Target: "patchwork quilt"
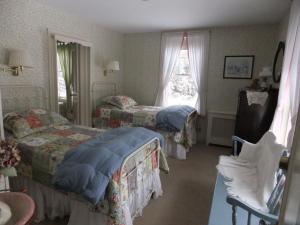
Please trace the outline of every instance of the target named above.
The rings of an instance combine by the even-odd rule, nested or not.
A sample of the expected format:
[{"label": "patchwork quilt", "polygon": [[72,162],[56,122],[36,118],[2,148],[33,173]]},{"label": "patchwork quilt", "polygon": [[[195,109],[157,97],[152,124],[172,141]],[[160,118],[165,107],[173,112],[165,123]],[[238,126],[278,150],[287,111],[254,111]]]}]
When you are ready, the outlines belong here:
[{"label": "patchwork quilt", "polygon": [[[79,126],[69,125],[54,125],[40,131],[16,140],[18,142],[22,158],[22,163],[17,167],[19,175],[26,176],[43,184],[51,187],[52,179],[57,167],[63,159],[65,154],[79,145],[100,135],[104,130]],[[159,143],[156,141],[148,144],[140,151],[129,158],[123,168],[114,173],[113,177],[108,186],[107,193],[104,201],[100,202],[96,205],[91,205],[92,209],[100,211],[108,215],[110,225],[119,225],[124,224],[125,218],[124,214],[122,210],[122,205],[135,190],[138,178],[134,168],[142,162],[144,165],[142,173],[143,179],[147,179],[152,173],[159,166],[168,171],[167,162],[162,152],[158,150]],[[164,163],[159,165],[159,160]],[[159,156],[158,152],[162,153]]]},{"label": "patchwork quilt", "polygon": [[183,129],[178,132],[170,132],[161,130],[157,130],[156,126],[157,122],[156,119],[158,114],[162,109],[162,107],[152,106],[137,105],[129,107],[125,109],[121,109],[115,106],[107,104],[104,104],[97,107],[94,113],[93,118],[93,123],[94,127],[104,129],[121,127],[125,126],[134,127],[143,127],[157,131],[164,135],[165,138],[172,138],[176,144],[180,144],[187,148],[191,147],[192,144],[189,137],[187,132],[189,124],[187,120]]}]

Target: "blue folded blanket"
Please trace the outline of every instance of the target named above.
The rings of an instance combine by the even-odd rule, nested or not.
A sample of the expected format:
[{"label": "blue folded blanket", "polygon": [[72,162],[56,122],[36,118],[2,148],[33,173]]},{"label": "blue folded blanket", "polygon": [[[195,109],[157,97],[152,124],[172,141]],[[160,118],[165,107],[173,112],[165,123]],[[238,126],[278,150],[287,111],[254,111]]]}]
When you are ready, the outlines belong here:
[{"label": "blue folded blanket", "polygon": [[167,108],[163,109],[157,113],[156,118],[156,127],[159,129],[170,131],[177,132],[183,129],[188,116],[192,113],[196,111],[194,108],[186,105],[174,105],[176,106],[165,107]]},{"label": "blue folded blanket", "polygon": [[105,132],[96,138],[86,142],[68,152],[65,156],[62,162],[58,167],[53,179],[53,183],[56,188],[66,191],[80,194],[93,204],[95,204],[104,199],[106,189],[113,175],[121,166],[124,160],[132,153],[154,138],[159,138],[161,146],[163,146],[163,137],[159,134],[153,131],[139,127],[134,128],[124,127],[122,128],[112,129]]}]

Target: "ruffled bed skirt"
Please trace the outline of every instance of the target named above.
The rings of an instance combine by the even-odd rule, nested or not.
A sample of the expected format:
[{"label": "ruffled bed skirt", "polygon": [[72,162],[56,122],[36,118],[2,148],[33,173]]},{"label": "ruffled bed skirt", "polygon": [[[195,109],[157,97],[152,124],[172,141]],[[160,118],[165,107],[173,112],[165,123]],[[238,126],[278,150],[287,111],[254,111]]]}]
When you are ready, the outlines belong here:
[{"label": "ruffled bed skirt", "polygon": [[[191,147],[186,147],[181,144],[176,143],[175,141],[176,137],[174,138],[174,136],[170,136],[167,134],[162,134],[165,138],[165,141],[164,148],[162,148],[162,150],[165,154],[167,156],[182,160],[186,160],[187,156],[187,154],[191,149]],[[187,141],[189,146],[191,146],[197,143],[197,134],[194,123],[193,125],[188,126],[188,129],[186,130],[187,134]]]},{"label": "ruffled bed skirt", "polygon": [[162,150],[166,156],[169,156],[178,159],[182,160],[186,160],[187,151],[188,153],[190,150],[191,149],[187,148],[182,145],[177,143],[171,138],[167,138],[166,140],[165,138],[165,144],[163,149],[162,147]]},{"label": "ruffled bed skirt", "polygon": [[[106,214],[92,210],[92,206],[85,201],[62,193],[24,177],[17,177],[10,180],[12,190],[21,190],[26,188],[28,193],[35,201],[37,209],[36,220],[38,222],[43,221],[46,217],[52,220],[69,216],[68,225],[108,225],[108,217]],[[142,210],[148,203],[152,196],[156,198],[162,195],[161,181],[159,174],[159,169],[155,169],[151,175],[145,180],[141,180],[137,186],[137,189],[132,193],[130,195],[127,201],[123,203],[122,208],[125,217],[126,225],[132,225],[135,217],[142,215]]]}]

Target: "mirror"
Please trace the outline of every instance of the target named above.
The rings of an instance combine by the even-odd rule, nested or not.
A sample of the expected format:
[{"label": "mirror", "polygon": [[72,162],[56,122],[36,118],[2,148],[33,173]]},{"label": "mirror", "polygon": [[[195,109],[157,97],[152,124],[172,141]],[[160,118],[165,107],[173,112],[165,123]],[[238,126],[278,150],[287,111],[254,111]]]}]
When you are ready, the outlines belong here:
[{"label": "mirror", "polygon": [[280,81],[282,68],[283,64],[283,60],[285,48],[285,43],[281,41],[282,42],[279,42],[278,46],[274,60],[273,65],[273,80],[275,83],[279,83]]}]

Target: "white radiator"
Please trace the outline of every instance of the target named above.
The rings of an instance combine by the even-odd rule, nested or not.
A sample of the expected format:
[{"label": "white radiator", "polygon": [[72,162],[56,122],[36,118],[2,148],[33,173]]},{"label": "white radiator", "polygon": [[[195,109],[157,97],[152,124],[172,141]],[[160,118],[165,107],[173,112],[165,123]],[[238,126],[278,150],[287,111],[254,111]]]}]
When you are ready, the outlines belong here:
[{"label": "white radiator", "polygon": [[226,112],[213,111],[209,111],[208,114],[208,121],[207,128],[206,143],[207,145],[212,144],[227,146],[232,146],[232,144],[231,139],[234,133],[235,121],[235,115],[234,113]]}]

